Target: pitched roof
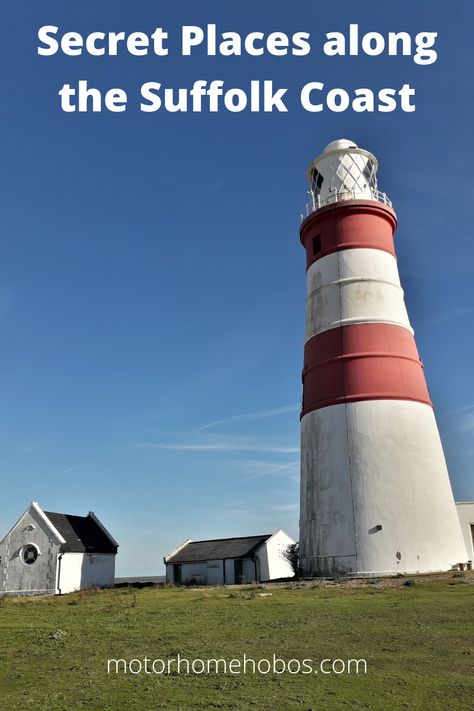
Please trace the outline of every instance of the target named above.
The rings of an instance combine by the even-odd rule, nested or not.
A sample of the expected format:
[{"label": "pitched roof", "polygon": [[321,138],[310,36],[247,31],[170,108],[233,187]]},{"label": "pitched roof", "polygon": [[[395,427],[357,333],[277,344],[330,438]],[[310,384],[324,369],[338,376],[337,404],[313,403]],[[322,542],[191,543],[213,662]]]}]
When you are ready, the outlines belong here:
[{"label": "pitched roof", "polygon": [[117,553],[117,547],[105,532],[94,519],[91,515],[85,516],[80,516],[50,512],[43,512],[65,540],[65,544],[61,544],[61,551],[66,552],[112,553]]},{"label": "pitched roof", "polygon": [[264,535],[221,539],[198,541],[192,541],[188,543],[166,559],[166,563],[172,563],[193,562],[222,559],[245,558],[251,558],[262,544],[271,537],[271,534]]}]

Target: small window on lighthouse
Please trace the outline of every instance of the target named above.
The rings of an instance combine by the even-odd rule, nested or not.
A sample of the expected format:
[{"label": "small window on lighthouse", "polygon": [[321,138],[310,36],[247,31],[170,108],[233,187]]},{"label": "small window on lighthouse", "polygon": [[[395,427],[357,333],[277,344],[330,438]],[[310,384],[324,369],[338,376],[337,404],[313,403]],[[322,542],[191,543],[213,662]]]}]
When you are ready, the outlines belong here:
[{"label": "small window on lighthouse", "polygon": [[318,188],[322,188],[321,187],[323,180],[323,176],[317,171],[315,171],[315,182]]},{"label": "small window on lighthouse", "polygon": [[320,190],[324,179],[322,175],[318,170],[314,169],[313,171],[312,178],[313,184],[317,193],[319,193]]},{"label": "small window on lighthouse", "polygon": [[320,252],[322,248],[321,243],[321,238],[319,234],[318,235],[314,237],[312,242],[313,252],[313,256],[314,256]]}]

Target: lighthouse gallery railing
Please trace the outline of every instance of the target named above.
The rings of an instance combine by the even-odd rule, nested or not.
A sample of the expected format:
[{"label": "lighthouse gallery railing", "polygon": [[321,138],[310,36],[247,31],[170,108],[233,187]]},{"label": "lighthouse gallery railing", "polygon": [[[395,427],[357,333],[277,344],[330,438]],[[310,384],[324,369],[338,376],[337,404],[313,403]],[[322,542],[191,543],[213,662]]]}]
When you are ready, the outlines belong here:
[{"label": "lighthouse gallery railing", "polygon": [[[329,196],[322,200],[319,195],[315,196],[311,193],[312,199],[312,203],[306,203],[305,208],[305,213],[301,215],[301,220],[303,220],[313,212],[320,208],[330,204],[346,200],[361,199],[367,199],[367,196],[359,190],[353,190],[345,188],[344,189],[336,190]],[[370,198],[368,198],[392,207],[392,202],[385,193],[377,190],[371,189],[370,192]]]}]

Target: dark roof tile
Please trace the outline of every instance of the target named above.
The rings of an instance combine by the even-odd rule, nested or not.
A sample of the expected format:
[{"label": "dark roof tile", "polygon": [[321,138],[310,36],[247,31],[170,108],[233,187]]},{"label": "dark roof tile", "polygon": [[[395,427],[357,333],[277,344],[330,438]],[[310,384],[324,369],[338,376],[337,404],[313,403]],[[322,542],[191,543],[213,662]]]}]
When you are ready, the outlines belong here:
[{"label": "dark roof tile", "polygon": [[267,540],[271,537],[271,534],[264,535],[200,541],[193,541],[189,543],[176,553],[167,559],[166,563],[174,563],[193,562],[222,559],[245,558],[252,558],[258,548]]},{"label": "dark roof tile", "polygon": [[65,539],[66,543],[61,545],[61,551],[66,552],[114,553],[117,553],[117,548],[112,542],[99,525],[89,515],[85,517],[73,515],[50,512],[44,512],[46,516],[61,535]]}]

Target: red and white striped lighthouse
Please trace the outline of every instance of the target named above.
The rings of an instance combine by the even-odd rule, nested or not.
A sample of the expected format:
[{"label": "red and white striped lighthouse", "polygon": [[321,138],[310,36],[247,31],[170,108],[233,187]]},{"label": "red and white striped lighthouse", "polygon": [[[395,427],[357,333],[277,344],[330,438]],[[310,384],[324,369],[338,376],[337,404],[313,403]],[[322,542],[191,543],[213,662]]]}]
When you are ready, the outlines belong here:
[{"label": "red and white striped lighthouse", "polygon": [[372,575],[446,570],[466,560],[466,554],[434,413],[404,301],[392,238],[398,221],[388,198],[377,190],[377,161],[373,155],[345,139],[330,143],[308,169],[313,204],[310,213],[301,224],[300,237],[307,254],[307,308],[301,424],[301,483],[300,550],[302,572],[308,575]]}]

